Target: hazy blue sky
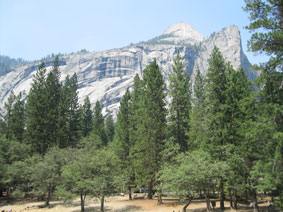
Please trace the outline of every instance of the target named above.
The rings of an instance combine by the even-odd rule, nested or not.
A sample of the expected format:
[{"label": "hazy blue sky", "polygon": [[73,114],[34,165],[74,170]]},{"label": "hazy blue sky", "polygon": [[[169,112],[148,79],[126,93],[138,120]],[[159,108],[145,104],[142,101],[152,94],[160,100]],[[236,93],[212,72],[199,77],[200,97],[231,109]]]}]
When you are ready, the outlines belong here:
[{"label": "hazy blue sky", "polygon": [[179,22],[185,22],[189,24],[202,34],[207,37],[212,33],[218,31],[227,26],[234,24],[238,26],[241,32],[243,49],[252,63],[257,63],[267,58],[260,56],[256,56],[252,53],[247,53],[247,42],[251,34],[243,27],[249,23],[248,16],[242,9],[244,5],[244,0],[0,0],[0,54],[12,57],[21,57],[28,60],[39,59],[51,53],[65,53],[74,52],[84,48],[91,51],[96,51],[122,47],[126,45],[144,40],[144,41],[159,35],[170,25]]}]

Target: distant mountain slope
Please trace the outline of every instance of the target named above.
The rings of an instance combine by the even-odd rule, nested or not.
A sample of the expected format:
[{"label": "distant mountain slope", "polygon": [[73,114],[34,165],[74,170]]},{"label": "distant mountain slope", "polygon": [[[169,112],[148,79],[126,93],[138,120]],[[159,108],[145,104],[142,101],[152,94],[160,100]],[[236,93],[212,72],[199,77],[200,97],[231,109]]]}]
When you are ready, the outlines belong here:
[{"label": "distant mountain slope", "polygon": [[[88,95],[93,105],[98,100],[102,103],[104,113],[112,112],[115,114],[119,107],[120,100],[127,88],[132,86],[135,74],[142,75],[142,71],[155,57],[166,79],[170,72],[173,60],[179,50],[185,60],[187,72],[191,74],[193,79],[196,72],[199,68],[202,74],[206,74],[208,65],[208,60],[212,50],[215,45],[219,47],[224,56],[227,61],[231,62],[235,69],[243,67],[250,78],[256,78],[256,74],[249,70],[250,64],[242,49],[239,29],[233,25],[223,29],[219,32],[214,34],[208,38],[206,38],[196,31],[189,25],[185,23],[178,23],[168,27],[162,35],[148,41],[135,44],[121,48],[98,52],[81,52],[60,57],[60,68],[62,75],[62,81],[67,75],[71,75],[76,72],[78,77],[80,102]],[[8,73],[0,77],[0,98],[3,105],[12,90],[17,94],[21,91],[27,96],[33,76],[37,69],[39,62],[32,62],[14,68]],[[46,64],[49,70],[53,62],[49,62]]]}]

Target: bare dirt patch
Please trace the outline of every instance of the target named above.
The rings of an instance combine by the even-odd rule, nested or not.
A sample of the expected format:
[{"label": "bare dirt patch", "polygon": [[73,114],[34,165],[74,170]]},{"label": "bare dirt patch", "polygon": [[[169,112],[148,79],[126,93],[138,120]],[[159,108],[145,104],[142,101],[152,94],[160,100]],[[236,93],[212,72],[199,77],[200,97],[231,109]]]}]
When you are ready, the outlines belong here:
[{"label": "bare dirt patch", "polygon": [[[157,199],[151,200],[143,199],[129,200],[125,197],[111,197],[106,199],[105,206],[105,212],[171,212],[174,210],[175,212],[182,211],[184,203],[180,203],[171,199],[167,200],[163,200],[163,205],[157,205]],[[43,204],[43,202],[17,201],[12,204],[5,204],[0,205],[0,211],[7,211],[11,210],[14,212],[24,212],[28,211],[33,212],[80,212],[80,204],[79,199],[70,203],[64,203],[61,201],[51,201],[51,208],[40,208]],[[188,212],[201,212],[206,210],[206,204],[204,200],[193,200],[187,209]],[[88,199],[85,207],[86,211],[90,211],[97,212],[100,210],[100,204],[99,200],[93,199]],[[247,206],[241,205],[237,212],[253,212],[252,208]],[[274,211],[274,208],[268,207],[266,203],[261,203],[260,206],[265,211]],[[227,211],[234,211],[229,209],[229,203],[225,201],[225,206],[227,209]],[[219,207],[219,202],[217,202],[217,207]]]}]

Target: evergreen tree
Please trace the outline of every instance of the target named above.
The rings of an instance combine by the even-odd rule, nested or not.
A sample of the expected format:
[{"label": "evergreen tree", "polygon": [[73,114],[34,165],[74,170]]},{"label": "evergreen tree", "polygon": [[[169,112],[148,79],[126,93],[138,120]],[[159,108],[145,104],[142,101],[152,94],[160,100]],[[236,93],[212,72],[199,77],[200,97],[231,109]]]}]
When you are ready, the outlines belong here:
[{"label": "evergreen tree", "polygon": [[[207,133],[207,139],[206,144],[207,148],[215,159],[221,161],[225,161],[226,157],[225,152],[225,148],[227,144],[228,137],[227,128],[227,110],[226,99],[227,83],[226,72],[225,74],[226,67],[224,59],[222,55],[216,46],[213,50],[209,60],[209,66],[207,75],[206,98],[206,104],[207,112],[206,110]],[[224,179],[220,179],[220,204],[221,210],[224,210]]]},{"label": "evergreen tree", "polygon": [[104,119],[101,112],[101,107],[99,101],[97,101],[95,105],[94,111],[93,124],[93,128],[92,133],[93,133],[100,137],[100,138],[105,146],[107,145],[107,137],[105,132]]},{"label": "evergreen tree", "polygon": [[127,90],[122,99],[120,103],[119,111],[117,115],[117,121],[115,129],[115,135],[113,144],[113,148],[116,154],[120,160],[121,166],[121,172],[122,178],[124,182],[127,186],[129,191],[129,199],[132,199],[131,192],[131,184],[134,182],[131,182],[132,172],[132,166],[133,168],[132,162],[130,156],[130,152],[132,148],[132,146],[130,142],[129,129],[130,131],[130,115],[129,111],[130,99],[130,93],[128,89]]},{"label": "evergreen tree", "polygon": [[59,104],[59,115],[57,124],[58,126],[58,143],[60,147],[76,146],[78,142],[80,135],[80,123],[78,97],[77,86],[78,88],[76,74],[74,74],[70,79],[68,75],[66,78],[61,91],[61,96]]},{"label": "evergreen tree", "polygon": [[109,143],[113,141],[113,139],[115,132],[114,124],[112,115],[111,114],[106,118],[105,123],[105,131],[107,138],[107,139]]},{"label": "evergreen tree", "polygon": [[143,83],[138,74],[135,75],[134,80],[133,89],[131,95],[131,101],[129,107],[129,131],[129,135],[130,143],[131,143],[133,147],[138,138],[138,126],[140,126],[142,119],[142,105]]},{"label": "evergreen tree", "polygon": [[270,55],[276,56],[269,61],[279,66],[282,71],[283,49],[283,0],[269,0],[265,1],[261,0],[245,0],[246,4],[245,11],[249,13],[250,17],[250,24],[246,28],[253,32],[251,38],[248,42],[248,46],[251,51],[260,53],[264,52]]},{"label": "evergreen tree", "polygon": [[46,85],[45,89],[47,101],[46,102],[46,111],[47,115],[46,124],[47,130],[48,128],[47,135],[48,143],[55,145],[57,141],[58,132],[57,125],[58,117],[58,113],[61,89],[60,76],[59,64],[59,60],[58,56],[56,56],[52,70],[48,73],[46,80]]},{"label": "evergreen tree", "polygon": [[30,91],[27,97],[26,106],[26,136],[25,136],[27,143],[31,144],[33,151],[41,153],[44,153],[51,144],[49,143],[48,132],[49,130],[46,125],[47,116],[47,112],[46,107],[48,99],[46,97],[46,79],[45,75],[46,71],[45,65],[42,61],[33,79]]},{"label": "evergreen tree", "polygon": [[128,107],[129,111],[128,120],[129,118],[129,144],[130,146],[129,151],[130,149],[128,160],[129,160],[128,171],[126,180],[130,186],[128,187],[129,193],[129,199],[132,199],[131,192],[131,186],[135,184],[135,167],[134,163],[135,159],[135,145],[137,142],[139,138],[139,133],[138,126],[141,126],[142,121],[143,117],[142,103],[143,83],[140,79],[138,73],[134,78],[133,91],[132,89],[129,105]]},{"label": "evergreen tree", "polygon": [[[252,91],[252,87],[250,82],[248,78],[243,69],[238,70],[240,71],[235,71],[229,63],[226,66],[227,89],[226,92],[226,105],[227,109],[226,112],[227,118],[226,122],[227,130],[226,161],[230,168],[227,177],[227,185],[229,193],[230,199],[231,208],[237,209],[237,194],[243,192],[243,188],[248,186],[246,184],[248,173],[247,166],[245,162],[248,161],[246,147],[252,145],[246,143],[245,135],[241,134],[242,130],[242,126],[245,121],[250,119],[251,115],[253,115],[248,113],[252,110],[253,105],[249,103],[247,106],[246,101],[251,101],[248,99],[253,98]],[[249,109],[245,108],[247,107],[252,107]]]},{"label": "evergreen tree", "polygon": [[204,79],[199,70],[198,70],[194,81],[193,90],[193,94],[192,99],[193,107],[190,116],[190,126],[188,148],[191,150],[195,149],[199,149],[202,144],[206,141],[205,136],[206,135],[205,130],[205,84]]},{"label": "evergreen tree", "polygon": [[91,106],[90,101],[88,97],[86,97],[84,101],[84,103],[82,107],[81,108],[81,133],[83,137],[87,137],[90,133],[92,129],[93,113],[91,109]]},{"label": "evergreen tree", "polygon": [[283,0],[269,0],[265,1],[261,0],[246,0],[246,7],[243,9],[250,14],[250,24],[246,28],[253,32],[251,38],[248,42],[248,46],[251,51],[256,52],[265,53],[271,56],[268,62],[260,66],[261,73],[259,79],[259,86],[261,89],[260,95],[262,101],[258,104],[260,106],[257,125],[262,124],[267,131],[259,140],[264,140],[265,151],[262,155],[267,156],[258,161],[257,167],[266,167],[263,169],[257,169],[259,172],[258,178],[263,179],[261,182],[265,182],[264,188],[272,192],[273,196],[278,196],[280,200],[276,203],[279,210],[283,210],[283,194],[282,190],[283,186],[282,180],[283,172],[283,154],[282,150],[283,130],[283,124],[282,87],[282,82],[283,76],[282,72],[283,52]]},{"label": "evergreen tree", "polygon": [[187,144],[189,125],[189,119],[191,108],[191,98],[190,79],[189,75],[186,71],[179,52],[174,60],[173,70],[169,77],[170,86],[169,84],[170,91],[169,89],[169,94],[172,99],[170,106],[169,128],[170,134],[173,138],[175,142],[177,142],[180,146],[182,151],[186,151],[188,147]]},{"label": "evergreen tree", "polygon": [[22,142],[23,138],[25,123],[25,114],[24,103],[21,99],[21,93],[17,96],[16,97],[12,91],[7,102],[4,107],[6,111],[5,117],[6,129],[6,138],[9,139],[14,139],[20,142]]},{"label": "evergreen tree", "polygon": [[156,175],[160,166],[160,155],[163,148],[164,141],[166,132],[166,119],[165,96],[165,85],[163,77],[159,68],[155,60],[143,71],[143,93],[142,97],[141,104],[142,111],[140,119],[142,119],[138,127],[138,137],[135,146],[134,154],[135,160],[135,169],[137,180],[141,183],[148,185],[148,198],[151,199]]}]

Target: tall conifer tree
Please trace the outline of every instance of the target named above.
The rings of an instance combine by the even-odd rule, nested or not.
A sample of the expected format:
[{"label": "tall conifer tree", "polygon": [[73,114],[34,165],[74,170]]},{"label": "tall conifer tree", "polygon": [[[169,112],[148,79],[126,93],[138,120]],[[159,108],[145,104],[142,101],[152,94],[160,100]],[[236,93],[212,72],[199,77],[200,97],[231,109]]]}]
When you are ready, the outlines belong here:
[{"label": "tall conifer tree", "polygon": [[152,198],[153,188],[157,171],[160,169],[161,153],[163,146],[166,132],[166,114],[167,112],[165,106],[165,85],[163,77],[155,59],[143,72],[143,90],[141,107],[142,109],[142,113],[141,122],[138,127],[138,139],[135,144],[135,171],[137,175],[139,182],[148,184],[148,198],[151,199]]},{"label": "tall conifer tree", "polygon": [[104,119],[102,114],[101,111],[101,107],[99,101],[97,101],[95,105],[94,111],[93,124],[93,128],[92,132],[98,136],[99,136],[104,145],[106,146],[108,141],[107,142],[107,137],[105,131]]},{"label": "tall conifer tree", "polygon": [[190,78],[188,73],[186,72],[184,64],[181,57],[180,53],[179,51],[177,55],[174,59],[174,63],[172,72],[169,76],[169,94],[172,99],[170,105],[169,128],[170,134],[173,138],[175,142],[179,144],[183,152],[187,150],[188,146],[187,144],[188,140],[189,120],[191,108],[191,97]]},{"label": "tall conifer tree", "polygon": [[59,59],[57,55],[54,61],[54,65],[52,69],[48,74],[46,80],[46,96],[47,100],[46,105],[46,111],[47,115],[46,126],[48,129],[47,133],[48,133],[47,137],[49,141],[47,142],[51,144],[56,144],[57,140],[58,132],[57,126],[58,116],[58,110],[60,98],[61,89],[60,76],[59,63]]},{"label": "tall conifer tree", "polygon": [[115,131],[114,123],[112,115],[111,114],[106,118],[105,123],[105,132],[107,137],[108,143],[112,142],[114,137]]},{"label": "tall conifer tree", "polygon": [[46,71],[45,65],[42,61],[33,79],[30,91],[27,97],[26,108],[26,137],[25,135],[26,140],[32,147],[33,151],[41,153],[45,153],[49,145],[50,145],[47,131],[49,130],[46,125],[47,116],[46,103],[47,105],[46,90],[46,79],[45,75]]},{"label": "tall conifer tree", "polygon": [[198,70],[195,78],[193,87],[192,106],[193,104],[192,110],[190,116],[190,124],[189,137],[188,148],[191,150],[200,148],[201,144],[206,141],[205,136],[205,85],[204,78],[201,74],[199,70]]},{"label": "tall conifer tree", "polygon": [[[225,161],[226,157],[225,152],[225,147],[227,144],[228,137],[227,128],[227,114],[226,99],[227,83],[226,72],[225,74],[226,67],[224,59],[222,55],[216,46],[213,50],[209,60],[209,66],[207,76],[206,106],[207,110],[206,112],[207,130],[208,135],[206,143],[207,147],[211,154],[216,160]],[[224,180],[222,177],[220,180],[220,206],[223,211],[224,209]]]},{"label": "tall conifer tree", "polygon": [[78,99],[77,87],[78,89],[76,73],[70,78],[67,76],[61,90],[61,94],[59,106],[59,113],[57,125],[58,125],[58,144],[61,148],[71,146],[76,146],[79,140],[80,136],[80,117]]},{"label": "tall conifer tree", "polygon": [[119,113],[117,115],[117,121],[115,129],[115,135],[113,144],[116,154],[119,158],[121,162],[121,175],[122,175],[127,187],[128,187],[129,193],[129,199],[132,199],[131,192],[131,183],[132,166],[133,168],[132,162],[130,156],[130,152],[132,148],[132,146],[130,140],[129,132],[130,128],[130,115],[129,111],[130,99],[131,96],[129,91],[128,88],[122,99],[120,103]]},{"label": "tall conifer tree", "polygon": [[91,105],[90,102],[89,97],[86,97],[83,104],[80,109],[81,115],[81,120],[80,118],[81,124],[81,133],[83,137],[87,137],[90,133],[92,129],[93,113],[91,109]]},{"label": "tall conifer tree", "polygon": [[5,126],[6,135],[6,139],[14,139],[22,143],[24,131],[25,125],[25,114],[24,103],[21,96],[21,93],[17,96],[16,97],[12,91],[7,102],[4,107],[6,112],[5,116],[4,114],[6,128]]}]

